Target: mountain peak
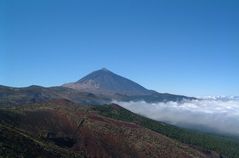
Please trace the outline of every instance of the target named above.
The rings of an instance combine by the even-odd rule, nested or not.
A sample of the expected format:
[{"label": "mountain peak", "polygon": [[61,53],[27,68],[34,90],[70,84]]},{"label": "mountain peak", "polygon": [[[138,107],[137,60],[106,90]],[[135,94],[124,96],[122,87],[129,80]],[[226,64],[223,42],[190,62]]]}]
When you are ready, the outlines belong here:
[{"label": "mountain peak", "polygon": [[80,91],[93,93],[105,95],[113,95],[117,94],[133,96],[131,95],[145,95],[149,94],[149,91],[145,88],[138,84],[128,79],[116,74],[105,68],[101,69],[93,72],[77,81],[77,82],[62,85],[65,87],[72,88]]},{"label": "mountain peak", "polygon": [[98,71],[100,71],[111,72],[111,71],[104,67],[103,68]]}]

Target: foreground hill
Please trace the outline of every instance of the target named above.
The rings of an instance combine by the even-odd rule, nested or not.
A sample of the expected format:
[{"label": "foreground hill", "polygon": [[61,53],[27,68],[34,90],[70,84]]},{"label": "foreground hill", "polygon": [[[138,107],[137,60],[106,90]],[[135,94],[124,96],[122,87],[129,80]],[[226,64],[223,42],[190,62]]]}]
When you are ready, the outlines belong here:
[{"label": "foreground hill", "polygon": [[220,158],[228,157],[229,158],[239,158],[239,138],[237,137],[231,137],[220,135],[213,134],[209,133],[200,132],[195,130],[191,130],[177,127],[169,124],[153,120],[133,113],[117,105],[105,105],[103,106],[97,106],[93,108],[98,111],[99,111],[101,115],[119,120],[136,123],[146,128],[150,129],[154,131],[162,134],[172,139],[177,140],[183,143],[190,145],[190,146],[206,153],[211,154],[213,154],[209,156],[217,157],[218,155],[214,155],[215,153],[213,152],[219,153]]},{"label": "foreground hill", "polygon": [[[96,106],[83,106],[77,105],[69,101],[60,99],[41,104],[37,104],[5,109],[0,109],[0,140],[5,140],[0,143],[0,155],[3,157],[22,157],[80,157],[135,157],[150,158],[155,157],[170,158],[174,157],[183,158],[194,158],[219,157],[219,154],[211,150],[205,150],[198,147],[193,147],[184,143],[180,143],[178,140],[170,138],[161,131],[152,129],[153,127],[148,127],[142,124],[142,120],[149,121],[146,125],[151,126],[152,124],[150,120],[134,114],[116,105]],[[164,127],[169,131],[173,127],[157,122],[156,125]],[[140,118],[141,120],[135,118]]]}]

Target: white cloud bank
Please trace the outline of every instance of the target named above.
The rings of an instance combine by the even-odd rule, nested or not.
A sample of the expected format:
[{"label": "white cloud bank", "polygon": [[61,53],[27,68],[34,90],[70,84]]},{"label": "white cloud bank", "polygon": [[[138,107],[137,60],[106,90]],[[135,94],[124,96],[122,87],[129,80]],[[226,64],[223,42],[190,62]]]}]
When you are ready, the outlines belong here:
[{"label": "white cloud bank", "polygon": [[209,98],[205,98],[198,100],[185,100],[181,102],[167,102],[151,103],[147,103],[143,101],[137,102],[113,102],[131,111],[142,115],[152,119],[160,121],[167,122],[171,124],[185,127],[198,128],[204,128],[201,130],[211,130],[215,132],[228,134],[239,135],[239,97],[231,97],[227,98],[223,97],[211,97]]}]

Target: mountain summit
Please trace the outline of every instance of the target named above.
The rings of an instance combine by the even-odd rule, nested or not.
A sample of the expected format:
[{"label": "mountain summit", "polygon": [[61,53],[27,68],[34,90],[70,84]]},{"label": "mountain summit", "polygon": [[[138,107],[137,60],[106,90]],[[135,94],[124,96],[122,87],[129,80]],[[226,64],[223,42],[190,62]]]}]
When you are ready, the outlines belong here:
[{"label": "mountain summit", "polygon": [[99,96],[104,96],[107,98],[114,99],[122,101],[136,101],[143,100],[147,102],[175,101],[179,101],[185,99],[193,99],[195,98],[178,95],[176,95],[165,93],[159,93],[155,91],[151,90],[149,90],[138,84],[128,79],[116,74],[105,68],[101,69],[93,72],[79,80],[75,82],[62,85],[64,87],[70,88],[81,92],[86,92],[95,94]]},{"label": "mountain summit", "polygon": [[95,71],[84,77],[78,81],[73,83],[64,84],[63,87],[66,87],[74,89],[85,92],[95,93],[96,94],[109,95],[113,95],[117,94],[130,96],[143,95],[148,95],[152,92],[138,84],[128,79],[116,74],[105,68],[102,68],[102,69]]}]

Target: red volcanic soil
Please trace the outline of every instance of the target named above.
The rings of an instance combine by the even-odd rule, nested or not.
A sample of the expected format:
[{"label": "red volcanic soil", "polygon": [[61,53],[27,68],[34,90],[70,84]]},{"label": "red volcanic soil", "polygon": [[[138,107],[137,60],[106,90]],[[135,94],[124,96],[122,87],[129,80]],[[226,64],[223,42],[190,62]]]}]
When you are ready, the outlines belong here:
[{"label": "red volcanic soil", "polygon": [[[15,123],[14,127],[26,131],[31,135],[53,144],[57,145],[64,149],[83,155],[90,158],[96,157],[97,158],[111,158],[124,157],[151,158],[155,157],[170,158],[174,157],[181,158],[192,158],[196,157],[201,158],[209,157],[202,153],[186,145],[180,143],[167,137],[133,123],[116,120],[102,116],[88,107],[77,107],[71,106],[71,103],[66,100],[56,100],[47,105],[36,105],[33,107],[25,107],[16,111],[2,112],[0,116],[1,122],[11,124],[11,121]],[[121,108],[116,105],[112,105],[114,109]]]}]

